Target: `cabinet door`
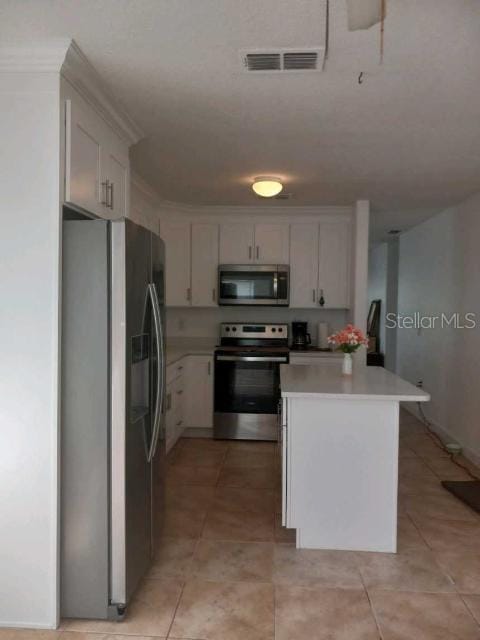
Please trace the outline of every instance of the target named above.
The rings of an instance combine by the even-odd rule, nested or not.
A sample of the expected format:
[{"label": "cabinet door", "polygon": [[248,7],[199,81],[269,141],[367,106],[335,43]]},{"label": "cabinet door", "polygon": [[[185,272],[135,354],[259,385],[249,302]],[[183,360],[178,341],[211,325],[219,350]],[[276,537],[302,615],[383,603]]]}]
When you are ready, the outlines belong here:
[{"label": "cabinet door", "polygon": [[104,149],[104,161],[102,164],[102,187],[105,193],[105,200],[107,204],[108,216],[113,219],[127,216],[128,209],[129,185],[129,164],[128,157],[122,157],[122,155],[110,149]]},{"label": "cabinet door", "polygon": [[255,234],[254,261],[263,264],[289,264],[289,224],[262,224],[255,224]]},{"label": "cabinet door", "polygon": [[161,224],[160,234],[165,243],[166,261],[166,305],[176,307],[190,306],[191,302],[191,297],[190,230],[190,224],[187,222],[166,222]]},{"label": "cabinet door", "polygon": [[324,308],[350,308],[350,224],[347,220],[337,222],[321,222],[319,228],[319,268],[317,301],[320,301],[323,292]]},{"label": "cabinet door", "polygon": [[173,384],[171,384],[166,386],[166,408],[165,412],[166,446],[166,452],[168,453],[173,446],[175,442],[176,431],[175,424],[175,416],[173,398]]},{"label": "cabinet door", "polygon": [[185,422],[187,427],[208,428],[213,428],[213,356],[190,355],[188,361],[186,378],[186,391]]},{"label": "cabinet door", "polygon": [[228,223],[220,225],[220,264],[247,264],[253,261],[254,247],[254,228],[252,224],[234,223]]},{"label": "cabinet door", "polygon": [[101,191],[102,129],[94,113],[82,109],[71,101],[66,100],[66,155],[65,178],[65,201],[78,206],[90,212],[101,216],[105,216],[105,208],[101,201]]},{"label": "cabinet door", "polygon": [[192,248],[191,252],[192,260],[191,270],[192,306],[205,307],[217,306],[217,291],[218,269],[219,245],[219,232],[218,225],[214,224],[199,224],[193,223],[191,236]]},{"label": "cabinet door", "polygon": [[318,306],[317,293],[318,271],[318,223],[299,223],[291,225],[290,230],[290,307],[297,308],[310,308]]},{"label": "cabinet door", "polygon": [[185,400],[184,377],[183,375],[175,380],[172,386],[173,395],[174,417],[174,437],[176,442],[182,434],[185,427],[184,421],[185,413]]}]

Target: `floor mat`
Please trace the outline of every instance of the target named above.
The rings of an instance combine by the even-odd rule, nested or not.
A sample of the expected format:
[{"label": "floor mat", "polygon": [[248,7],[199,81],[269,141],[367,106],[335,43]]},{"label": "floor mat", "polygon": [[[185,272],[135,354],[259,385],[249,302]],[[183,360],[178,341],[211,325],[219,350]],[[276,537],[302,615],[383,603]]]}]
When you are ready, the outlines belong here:
[{"label": "floor mat", "polygon": [[480,481],[442,481],[442,486],[473,509],[480,513]]}]

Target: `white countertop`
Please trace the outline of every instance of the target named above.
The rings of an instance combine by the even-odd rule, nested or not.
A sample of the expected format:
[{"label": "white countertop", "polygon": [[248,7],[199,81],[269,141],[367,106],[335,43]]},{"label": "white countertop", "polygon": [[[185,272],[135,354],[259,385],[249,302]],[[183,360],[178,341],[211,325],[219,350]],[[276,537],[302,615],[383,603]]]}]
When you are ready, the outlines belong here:
[{"label": "white countertop", "polygon": [[190,355],[213,355],[215,347],[218,341],[213,338],[172,338],[167,339],[166,350],[166,366],[170,365],[184,357]]},{"label": "white countertop", "polygon": [[431,400],[429,394],[381,367],[375,367],[359,366],[355,367],[352,377],[343,377],[341,371],[326,364],[316,364],[314,365],[281,365],[281,391],[283,397],[312,397],[336,399],[369,400],[386,400],[423,402]]},{"label": "white countertop", "polygon": [[338,359],[342,359],[344,354],[342,352],[329,350],[330,351],[322,351],[314,349],[296,350],[290,348],[290,356],[298,356],[314,358],[323,358],[332,359],[330,358]]}]

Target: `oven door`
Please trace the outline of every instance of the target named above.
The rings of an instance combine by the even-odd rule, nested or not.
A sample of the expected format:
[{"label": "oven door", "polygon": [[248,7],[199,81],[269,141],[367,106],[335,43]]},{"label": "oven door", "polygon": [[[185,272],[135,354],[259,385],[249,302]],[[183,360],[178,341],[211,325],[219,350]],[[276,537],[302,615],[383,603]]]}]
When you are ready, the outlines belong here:
[{"label": "oven door", "polygon": [[282,355],[275,356],[224,354],[215,354],[215,395],[214,434],[215,438],[240,439],[277,440],[277,408],[280,397],[280,363],[288,363],[288,356]]},{"label": "oven door", "polygon": [[233,265],[220,265],[219,270],[219,305],[240,305],[289,306],[289,266]]}]

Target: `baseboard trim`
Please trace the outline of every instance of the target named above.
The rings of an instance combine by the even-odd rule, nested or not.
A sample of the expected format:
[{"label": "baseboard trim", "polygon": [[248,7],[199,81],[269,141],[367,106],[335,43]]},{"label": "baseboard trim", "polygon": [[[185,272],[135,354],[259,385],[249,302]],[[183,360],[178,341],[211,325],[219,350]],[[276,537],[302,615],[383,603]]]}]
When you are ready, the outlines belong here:
[{"label": "baseboard trim", "polygon": [[[437,423],[427,416],[427,418],[430,423],[432,429],[441,439],[444,443],[448,442],[458,444],[462,447],[462,455],[473,464],[480,467],[480,453],[477,452],[467,447],[455,436],[447,429]],[[417,407],[416,403],[401,403],[401,407],[421,421],[422,419]]]},{"label": "baseboard trim", "polygon": [[185,438],[213,438],[213,428],[188,427],[183,430],[182,437]]}]

